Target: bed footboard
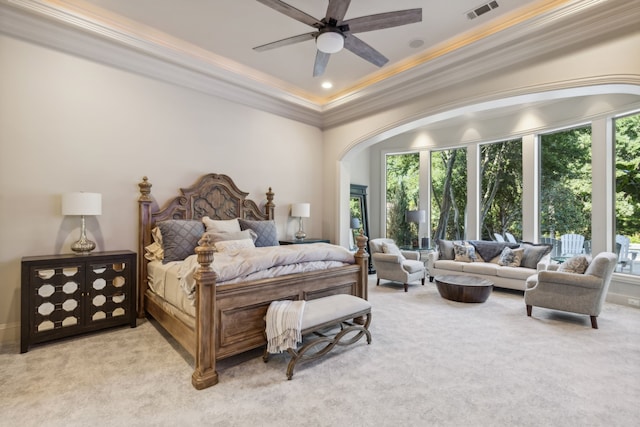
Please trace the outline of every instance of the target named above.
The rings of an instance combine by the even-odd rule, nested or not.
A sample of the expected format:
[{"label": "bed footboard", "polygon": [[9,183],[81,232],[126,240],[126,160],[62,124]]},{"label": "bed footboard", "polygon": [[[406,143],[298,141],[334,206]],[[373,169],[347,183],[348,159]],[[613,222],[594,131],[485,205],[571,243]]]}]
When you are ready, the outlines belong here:
[{"label": "bed footboard", "polygon": [[271,301],[282,299],[309,300],[342,293],[354,295],[364,299],[368,298],[367,286],[368,282],[367,270],[369,256],[365,250],[367,237],[362,235],[357,238],[358,250],[355,255],[356,265],[323,271],[290,275],[283,278],[273,278],[256,281],[249,284],[215,285],[216,275],[210,265],[213,260],[213,247],[206,242],[196,250],[200,267],[195,276],[197,287],[195,369],[192,375],[192,384],[197,389],[203,389],[218,383],[218,374],[216,370],[216,361],[264,345],[264,317]]}]

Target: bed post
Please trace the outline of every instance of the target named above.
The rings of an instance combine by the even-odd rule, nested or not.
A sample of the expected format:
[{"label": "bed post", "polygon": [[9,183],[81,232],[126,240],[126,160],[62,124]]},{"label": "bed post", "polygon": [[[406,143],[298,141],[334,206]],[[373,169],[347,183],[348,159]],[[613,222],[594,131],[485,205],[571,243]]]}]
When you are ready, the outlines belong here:
[{"label": "bed post", "polygon": [[145,247],[151,243],[149,240],[151,232],[150,228],[151,220],[151,214],[150,209],[152,201],[150,194],[152,184],[148,182],[147,176],[143,176],[143,181],[138,184],[140,192],[139,203],[139,223],[138,254],[137,259],[138,263],[137,270],[138,274],[137,283],[137,314],[138,318],[144,318],[144,297],[147,287],[147,277],[146,260],[144,256],[145,252]]},{"label": "bed post", "polygon": [[201,245],[195,249],[200,267],[194,275],[197,287],[196,306],[196,319],[195,323],[196,333],[195,369],[192,376],[192,385],[199,390],[218,384],[218,374],[216,370],[216,335],[217,321],[215,312],[216,288],[215,284],[217,276],[211,266],[214,256],[214,249],[207,235]]},{"label": "bed post", "polygon": [[274,213],[275,205],[273,202],[274,197],[275,193],[272,192],[272,187],[269,187],[267,194],[266,192],[267,200],[267,201],[265,205],[265,212],[267,216],[267,219],[271,220],[274,219]]},{"label": "bed post", "polygon": [[362,230],[360,235],[356,236],[356,242],[358,249],[354,256],[356,262],[360,267],[358,279],[358,296],[368,301],[368,263],[369,255],[366,251],[366,244],[368,240],[368,236],[364,236]]}]

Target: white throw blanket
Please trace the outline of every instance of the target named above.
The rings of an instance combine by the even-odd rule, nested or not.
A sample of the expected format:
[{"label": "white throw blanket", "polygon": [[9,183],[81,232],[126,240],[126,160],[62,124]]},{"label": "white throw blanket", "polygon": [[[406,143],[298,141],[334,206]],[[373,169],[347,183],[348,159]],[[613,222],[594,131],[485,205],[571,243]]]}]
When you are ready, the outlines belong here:
[{"label": "white throw blanket", "polygon": [[305,300],[299,301],[281,300],[283,301],[273,301],[267,310],[266,319],[267,351],[270,353],[280,353],[290,348],[297,348],[297,343],[302,341],[301,328],[305,304]]}]

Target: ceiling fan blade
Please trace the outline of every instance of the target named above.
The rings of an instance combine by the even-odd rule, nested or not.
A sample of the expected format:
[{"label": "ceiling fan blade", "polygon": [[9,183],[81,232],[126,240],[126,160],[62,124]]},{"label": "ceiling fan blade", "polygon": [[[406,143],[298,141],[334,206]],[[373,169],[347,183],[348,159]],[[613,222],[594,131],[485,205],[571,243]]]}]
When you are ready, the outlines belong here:
[{"label": "ceiling fan blade", "polygon": [[339,23],[343,20],[351,1],[352,0],[330,0],[328,6],[325,20],[328,22],[333,19]]},{"label": "ceiling fan blade", "polygon": [[276,48],[310,40],[314,39],[319,33],[316,31],[295,36],[262,45],[253,48],[253,50],[260,52]]},{"label": "ceiling fan blade", "polygon": [[328,63],[330,56],[330,54],[322,52],[317,50],[314,66],[313,73],[313,77],[321,76],[324,72]]},{"label": "ceiling fan blade", "polygon": [[394,27],[422,21],[422,11],[421,7],[416,9],[411,9],[378,14],[370,15],[351,19],[343,22],[343,25],[348,25],[351,33],[363,32],[376,30]]},{"label": "ceiling fan blade", "polygon": [[364,59],[379,67],[381,67],[387,63],[388,59],[372,47],[352,34],[345,33],[345,38],[344,47]]},{"label": "ceiling fan blade", "polygon": [[290,5],[279,0],[256,0],[259,2],[271,8],[296,20],[316,28],[320,28],[324,25],[322,22],[311,16]]}]

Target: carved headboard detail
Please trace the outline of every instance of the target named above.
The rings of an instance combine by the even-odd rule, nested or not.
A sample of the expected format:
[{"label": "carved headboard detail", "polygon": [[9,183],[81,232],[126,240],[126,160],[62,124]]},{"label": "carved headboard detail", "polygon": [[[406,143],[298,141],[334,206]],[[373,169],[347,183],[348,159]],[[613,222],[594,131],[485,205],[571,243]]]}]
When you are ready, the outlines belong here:
[{"label": "carved headboard detail", "polygon": [[[266,202],[262,211],[256,202],[246,198],[249,193],[241,191],[229,176],[222,174],[208,174],[201,177],[193,186],[180,189],[180,195],[168,201],[160,209],[151,194],[151,184],[146,176],[138,185],[140,189],[139,206],[139,246],[138,251],[139,266],[138,270],[139,274],[139,301],[142,301],[142,296],[147,286],[147,275],[146,260],[144,256],[146,246],[152,243],[151,231],[157,222],[172,219],[194,219],[198,220],[205,216],[218,220],[227,220],[237,218],[256,220],[268,220],[273,219],[275,206],[273,202],[274,194],[270,186],[266,194]],[[137,307],[140,314],[143,307]]]}]

